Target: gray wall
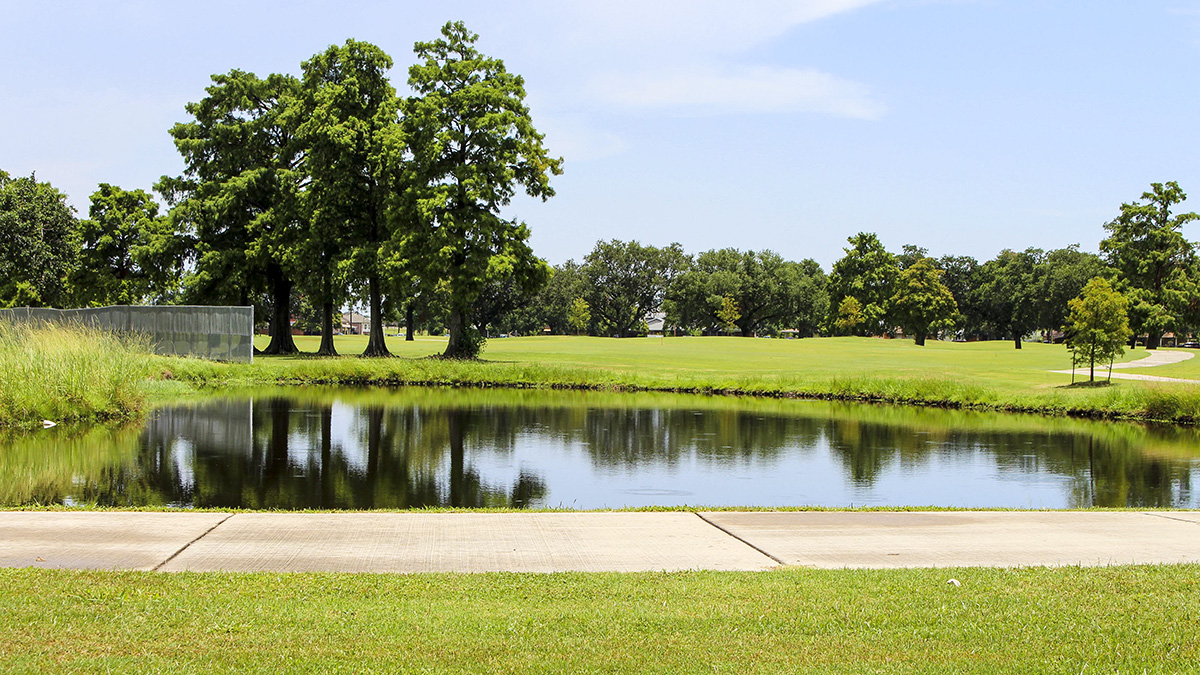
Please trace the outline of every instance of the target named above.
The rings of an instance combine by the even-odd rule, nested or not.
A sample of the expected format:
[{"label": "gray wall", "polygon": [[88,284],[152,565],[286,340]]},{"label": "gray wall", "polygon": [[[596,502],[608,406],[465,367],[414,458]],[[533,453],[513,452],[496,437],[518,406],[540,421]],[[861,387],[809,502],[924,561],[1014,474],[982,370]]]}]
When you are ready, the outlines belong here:
[{"label": "gray wall", "polygon": [[39,308],[18,308],[0,311],[0,319],[67,322],[78,322],[117,332],[143,334],[148,337],[156,353],[167,355],[185,355],[215,360],[253,362],[254,307],[212,306],[181,306],[112,306],[97,308],[63,310]]}]

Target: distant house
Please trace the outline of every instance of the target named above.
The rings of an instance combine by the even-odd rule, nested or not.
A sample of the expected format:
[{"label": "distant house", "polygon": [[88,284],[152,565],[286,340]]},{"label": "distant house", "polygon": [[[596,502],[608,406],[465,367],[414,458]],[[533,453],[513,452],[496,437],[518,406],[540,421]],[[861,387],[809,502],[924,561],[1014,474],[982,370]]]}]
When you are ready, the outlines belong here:
[{"label": "distant house", "polygon": [[361,335],[369,332],[370,328],[369,318],[365,317],[355,311],[342,313],[341,328],[343,334]]},{"label": "distant house", "polygon": [[660,337],[664,334],[666,313],[660,312],[647,314],[644,320],[648,329],[648,336],[655,337]]}]

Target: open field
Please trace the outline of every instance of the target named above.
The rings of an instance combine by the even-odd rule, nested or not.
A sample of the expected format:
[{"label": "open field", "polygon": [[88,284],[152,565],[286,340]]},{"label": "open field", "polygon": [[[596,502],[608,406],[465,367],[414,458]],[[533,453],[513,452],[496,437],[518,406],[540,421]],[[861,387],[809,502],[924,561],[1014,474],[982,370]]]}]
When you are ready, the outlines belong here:
[{"label": "open field", "polygon": [[214,574],[0,570],[0,668],[8,672],[464,672],[549,672],[1138,672],[1190,672],[1200,660],[1200,567],[1186,565],[1093,568],[939,569],[876,571],[787,569],[764,573],[514,574],[351,575],[347,574]]}]

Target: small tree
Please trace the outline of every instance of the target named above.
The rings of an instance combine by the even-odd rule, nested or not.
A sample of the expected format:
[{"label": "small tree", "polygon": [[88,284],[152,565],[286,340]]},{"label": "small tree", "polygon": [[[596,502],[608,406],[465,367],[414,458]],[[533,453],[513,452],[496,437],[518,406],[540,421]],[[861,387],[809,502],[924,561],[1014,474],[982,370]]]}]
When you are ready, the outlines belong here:
[{"label": "small tree", "polygon": [[941,281],[942,271],[936,268],[931,258],[921,258],[904,269],[900,274],[896,287],[896,292],[890,300],[893,315],[906,334],[913,335],[916,346],[924,346],[926,334],[953,326],[958,309],[950,290]]},{"label": "small tree", "polygon": [[839,333],[848,334],[853,334],[864,322],[861,303],[854,296],[845,296],[839,305],[835,322],[835,327]]},{"label": "small tree", "polygon": [[1064,330],[1067,336],[1066,342],[1072,353],[1074,368],[1086,363],[1089,367],[1089,382],[1094,381],[1094,366],[1097,361],[1112,360],[1115,356],[1123,354],[1122,344],[1132,335],[1128,320],[1129,303],[1125,297],[1115,290],[1107,280],[1097,276],[1086,284],[1080,296],[1069,301],[1069,313]]},{"label": "small tree", "polygon": [[567,320],[569,325],[579,334],[586,331],[591,321],[590,307],[587,301],[582,298],[575,298],[568,310]]},{"label": "small tree", "polygon": [[731,333],[738,328],[737,322],[742,317],[738,306],[732,297],[725,296],[721,298],[720,307],[716,313],[721,329],[727,333]]}]

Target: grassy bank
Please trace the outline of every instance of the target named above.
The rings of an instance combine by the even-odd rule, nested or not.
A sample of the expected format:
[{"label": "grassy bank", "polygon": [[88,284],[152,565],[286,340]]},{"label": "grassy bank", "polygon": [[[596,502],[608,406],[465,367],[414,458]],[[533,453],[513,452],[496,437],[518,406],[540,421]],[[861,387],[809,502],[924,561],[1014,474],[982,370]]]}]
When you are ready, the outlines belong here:
[{"label": "grassy bank", "polygon": [[[1195,423],[1200,419],[1200,386],[1123,381],[1100,387],[1071,386],[1071,376],[1048,371],[1070,367],[1064,346],[1031,343],[1016,351],[1008,341],[963,344],[934,342],[918,348],[911,341],[852,338],[773,340],[726,338],[613,339],[557,336],[492,340],[480,362],[452,362],[422,357],[439,352],[445,343],[431,338],[408,343],[395,338],[388,344],[400,358],[379,360],[354,358],[259,357],[254,364],[219,364],[188,360],[167,360],[160,366],[185,385],[204,388],[272,384],[302,384],[492,386],[661,391],[798,397],[1046,414]],[[362,338],[345,337],[337,345],[344,354],[360,351]],[[162,384],[162,396],[188,388]],[[298,338],[301,349],[316,348],[308,339]],[[1145,356],[1144,349],[1125,355],[1126,360]],[[1138,370],[1154,374],[1156,368]]]},{"label": "grassy bank", "polygon": [[108,333],[84,327],[51,325],[37,327],[0,322],[0,427],[31,427],[40,425],[44,419],[62,422],[93,421],[137,416],[146,405],[145,382],[150,373],[150,358],[144,345],[136,340],[118,338]]},{"label": "grassy bank", "polygon": [[177,574],[0,570],[0,667],[7,672],[465,672],[1013,672],[1190,672],[1200,660],[1200,640],[1194,628],[1200,613],[1200,569],[1193,565],[1107,568],[850,571],[781,570],[767,573],[383,575],[315,574]]}]

